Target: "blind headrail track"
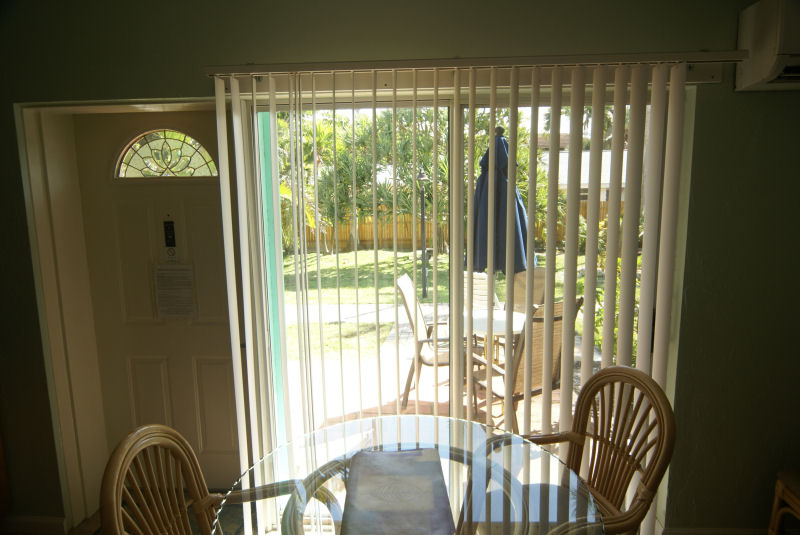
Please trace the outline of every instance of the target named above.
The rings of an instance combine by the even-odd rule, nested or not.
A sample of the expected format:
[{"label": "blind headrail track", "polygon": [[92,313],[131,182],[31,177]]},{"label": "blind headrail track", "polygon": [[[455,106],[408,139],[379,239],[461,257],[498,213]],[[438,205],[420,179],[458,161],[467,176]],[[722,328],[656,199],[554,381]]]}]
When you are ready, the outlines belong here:
[{"label": "blind headrail track", "polygon": [[266,74],[272,73],[364,70],[487,67],[535,66],[540,67],[560,66],[567,67],[571,66],[624,65],[667,63],[687,63],[689,73],[696,70],[701,78],[691,81],[720,81],[713,77],[709,67],[720,67],[725,64],[737,63],[747,58],[749,53],[745,50],[730,50],[728,51],[705,51],[658,53],[594,54],[467,58],[418,59],[414,60],[381,60],[371,61],[252,64],[228,66],[210,66],[205,69],[206,75],[223,77],[230,76]]}]

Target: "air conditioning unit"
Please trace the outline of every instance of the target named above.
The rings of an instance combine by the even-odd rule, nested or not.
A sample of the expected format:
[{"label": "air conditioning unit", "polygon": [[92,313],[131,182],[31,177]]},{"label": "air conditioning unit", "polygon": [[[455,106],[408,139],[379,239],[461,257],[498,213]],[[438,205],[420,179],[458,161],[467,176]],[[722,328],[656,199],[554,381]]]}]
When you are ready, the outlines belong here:
[{"label": "air conditioning unit", "polygon": [[800,0],[761,0],[741,11],[739,21],[738,49],[748,51],[748,58],[736,65],[736,90],[775,90],[800,89]]}]

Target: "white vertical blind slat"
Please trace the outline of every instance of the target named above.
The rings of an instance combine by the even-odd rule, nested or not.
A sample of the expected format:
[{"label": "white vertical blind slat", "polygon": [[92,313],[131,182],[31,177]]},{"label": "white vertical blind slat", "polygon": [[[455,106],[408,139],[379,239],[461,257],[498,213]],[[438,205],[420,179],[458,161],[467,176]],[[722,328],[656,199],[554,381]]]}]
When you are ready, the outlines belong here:
[{"label": "white vertical blind slat", "polygon": [[[215,94],[219,169],[219,177],[225,263],[229,324],[231,343],[231,354],[236,412],[240,472],[244,473],[250,466],[247,435],[248,425],[246,415],[239,329],[237,275],[235,263],[231,188],[228,155],[227,111],[225,82],[221,77],[215,77]],[[246,535],[250,535],[253,529],[248,527],[249,523],[245,523]],[[247,488],[248,482],[243,480],[243,489]]]},{"label": "white vertical blind slat", "polygon": [[[467,200],[467,224],[466,281],[467,292],[464,298],[464,308],[470,312],[473,308],[473,291],[474,243],[474,218],[475,162],[475,136],[476,94],[475,69],[470,67],[469,72],[467,156],[468,173]],[[473,415],[473,405],[471,401],[473,397],[473,367],[470,362],[466,369],[467,419],[472,421]],[[466,355],[471,358],[474,347],[473,316],[468,312],[466,322],[464,327],[467,339],[467,348]]]},{"label": "white vertical blind slat", "polygon": [[[281,222],[279,188],[279,173],[277,127],[276,82],[274,75],[269,76],[270,130],[273,134],[271,138],[270,151],[271,173],[273,178],[272,188],[273,208],[273,228],[277,231],[281,229]],[[285,337],[286,328],[285,305],[285,296],[281,285],[278,289],[278,307],[277,311],[282,342],[280,349],[280,355],[282,378],[283,405],[285,414],[284,423],[287,436],[292,436],[292,410],[289,398],[288,386],[289,382],[287,345]],[[277,281],[283,280],[283,264],[279,262],[275,267]],[[276,235],[276,258],[279,251],[279,237]]]},{"label": "white vertical blind slat", "polygon": [[269,334],[269,313],[267,300],[266,277],[265,230],[263,224],[264,219],[262,187],[263,181],[259,156],[263,149],[260,137],[258,109],[258,93],[256,80],[252,78],[251,107],[252,151],[250,156],[253,172],[254,210],[254,235],[251,241],[255,254],[257,275],[254,279],[254,297],[257,336],[256,361],[258,387],[256,393],[258,401],[259,421],[259,430],[261,437],[261,451],[255,453],[254,456],[262,456],[274,446],[275,440],[274,418],[275,410],[270,394],[274,389],[272,382],[272,362],[269,358],[270,351]]},{"label": "white vertical blind slat", "polygon": [[632,362],[633,329],[635,318],[635,298],[638,255],[638,242],[641,205],[642,178],[647,91],[647,78],[649,67],[645,65],[639,65],[633,68],[631,86],[630,123],[627,150],[627,163],[625,179],[625,203],[623,215],[622,242],[622,254],[619,289],[619,322],[617,340],[617,364],[630,366]]},{"label": "white vertical blind slat", "polygon": [[667,364],[672,325],[671,318],[674,298],[675,254],[680,183],[681,161],[683,146],[685,84],[686,78],[686,64],[671,66],[669,94],[669,113],[667,123],[664,178],[660,240],[659,259],[653,356],[653,377],[662,387],[666,387]]},{"label": "white vertical blind slat", "polygon": [[[414,263],[415,267],[418,261],[417,254],[418,249],[417,232],[417,223],[418,214],[424,214],[424,205],[420,208],[417,203],[419,188],[419,166],[417,150],[418,121],[417,106],[418,86],[417,88],[418,71],[413,68],[412,75],[412,153],[412,245]],[[419,367],[415,365],[414,390],[415,415],[420,413],[419,398]],[[419,317],[419,307],[414,307],[413,313],[414,317],[413,327],[415,337],[419,337],[417,330],[423,319]],[[413,268],[412,273],[413,286],[415,293],[418,286],[417,269]],[[420,355],[415,352],[414,358],[419,359]],[[427,253],[423,250],[423,255]]]},{"label": "white vertical blind slat", "polygon": [[[265,298],[266,293],[263,283],[265,279],[263,240],[263,222],[260,170],[258,159],[253,156],[259,153],[258,120],[256,108],[256,81],[251,77],[248,81],[251,87],[250,96],[249,116],[242,115],[242,124],[250,138],[250,144],[243,144],[247,166],[247,177],[248,189],[247,193],[248,229],[247,238],[252,264],[250,268],[252,309],[253,352],[254,356],[252,360],[253,368],[249,373],[251,377],[252,391],[249,395],[254,400],[250,419],[252,428],[250,433],[256,437],[251,441],[256,448],[252,454],[253,458],[259,458],[271,447],[272,437],[269,427],[273,421],[268,410],[268,398],[265,394],[271,391],[267,386],[268,361],[265,357],[267,350],[268,325],[266,321]],[[265,474],[259,470],[253,470],[253,486],[263,485]],[[258,525],[263,527],[264,508],[256,508]]]},{"label": "white vertical blind slat", "polygon": [[532,311],[534,290],[535,240],[536,202],[538,163],[538,142],[540,91],[540,70],[534,66],[531,71],[531,85],[530,118],[528,195],[527,212],[528,224],[526,242],[527,265],[525,302],[526,320],[524,366],[523,421],[521,429],[523,433],[527,434],[531,433],[531,388],[533,359],[542,359],[542,355],[534,354],[532,345],[533,339]]},{"label": "white vertical blind slat", "polygon": [[[513,330],[515,266],[515,231],[517,164],[517,141],[519,84],[517,67],[512,67],[510,74],[510,96],[507,175],[508,183],[506,189],[506,227],[505,231],[506,251],[505,265],[506,281],[506,326],[504,337],[506,341],[505,360],[508,371],[505,378],[504,421],[506,430],[513,431],[512,423],[517,417],[512,415],[515,405],[513,401],[515,382],[511,380],[513,372],[510,368],[516,356],[512,350],[514,337]],[[487,297],[488,302],[493,300]]]},{"label": "white vertical blind slat", "polygon": [[[639,303],[636,367],[649,375],[652,373],[651,341],[653,337],[657,275],[658,230],[662,189],[664,142],[664,131],[667,100],[666,89],[668,65],[658,65],[653,68],[651,87],[651,98],[649,126],[645,158],[644,193],[645,197],[642,260],[641,289]],[[654,502],[643,521],[640,530],[643,535],[653,535],[656,521],[656,507]]]},{"label": "white vertical blind slat", "polygon": [[[332,120],[332,157],[333,199],[334,221],[339,221],[339,186],[337,140],[337,99],[336,84],[337,73],[333,72],[331,76],[332,108],[331,112]],[[345,375],[344,369],[342,325],[342,321],[337,321],[337,329],[339,353],[339,376],[341,419],[344,423],[346,411],[346,405],[344,379]],[[333,228],[336,274],[336,293],[337,319],[342,318],[341,281],[340,276],[339,225],[334,223]]]},{"label": "white vertical blind slat", "polygon": [[[356,133],[356,73],[352,70],[351,75],[351,157],[352,205],[351,220],[353,243],[355,302],[355,314],[356,332],[360,333],[359,271],[358,252],[359,241],[358,224],[359,220],[356,191],[358,191],[356,162],[357,158]],[[357,372],[358,388],[358,410],[359,418],[363,418],[363,370],[360,337],[356,337]]]},{"label": "white vertical blind slat", "polygon": [[639,298],[636,367],[649,375],[651,371],[651,342],[652,338],[657,270],[658,234],[663,170],[664,127],[666,112],[666,86],[668,65],[659,65],[652,68],[651,99],[644,172],[644,194],[645,198],[644,211],[643,241],[641,257],[641,286]]},{"label": "white vertical blind slat", "polygon": [[583,67],[573,68],[571,83],[569,151],[568,168],[566,236],[565,240],[563,308],[561,356],[561,389],[559,425],[561,429],[569,429],[572,421],[572,407],[574,358],[576,303],[577,265],[580,195],[580,179],[583,141],[582,136],[584,97],[585,92]]},{"label": "white vertical blind slat", "polygon": [[304,287],[302,283],[302,273],[305,263],[305,259],[300,241],[301,224],[298,220],[300,212],[299,203],[300,191],[300,175],[303,166],[298,162],[298,154],[301,150],[302,137],[298,123],[298,96],[299,92],[296,86],[299,82],[297,74],[288,75],[289,87],[289,115],[288,119],[289,133],[289,180],[291,188],[291,210],[293,245],[294,256],[296,321],[297,329],[297,353],[299,357],[299,379],[301,390],[301,402],[304,432],[309,433],[313,427],[312,415],[313,401],[310,390],[310,385],[306,379],[308,365],[307,361],[304,302],[305,296]]},{"label": "white vertical blind slat", "polygon": [[[544,318],[544,333],[542,363],[542,375],[546,378],[552,376],[553,370],[552,358],[554,339],[553,341],[556,255],[557,228],[558,216],[556,208],[558,201],[558,195],[560,139],[560,124],[562,93],[562,72],[558,66],[552,69],[550,112],[551,121],[550,136],[546,226],[546,263]],[[548,433],[552,431],[552,387],[549,381],[543,381],[542,396],[542,433]],[[566,378],[561,378],[563,383]]]},{"label": "white vertical blind slat", "polygon": [[[487,266],[486,270],[488,274],[487,305],[487,317],[492,318],[493,302],[491,298],[495,292],[494,240],[495,232],[495,216],[494,212],[496,189],[496,145],[495,141],[496,135],[496,68],[490,67],[490,109],[488,159],[487,232]],[[485,357],[490,363],[494,353],[494,343],[493,322],[488,320],[484,344],[485,350]],[[494,402],[493,389],[487,386],[485,394],[486,400],[486,423],[491,424],[491,408]],[[486,365],[486,385],[493,385],[493,370],[491,365]]]},{"label": "white vertical blind slat", "polygon": [[[464,180],[463,135],[451,135],[450,159],[452,167],[450,186],[450,218],[454,221],[462,221],[464,216]],[[451,404],[451,415],[458,418],[464,418],[463,404],[459,401],[463,398],[463,379],[465,375],[465,362],[463,350],[463,344],[451,343],[450,348],[451,371],[450,376],[451,390],[450,394]],[[463,116],[461,106],[461,69],[455,69],[453,82],[454,94],[450,115],[452,124],[452,132],[463,133]],[[464,258],[464,225],[454,225],[450,251],[451,258]],[[464,271],[454,267],[450,272],[450,288],[464,288]],[[464,296],[460,291],[450,292],[450,304],[451,310],[459,311],[464,309]],[[463,321],[452,321],[450,327],[451,340],[464,340]],[[470,351],[465,355],[471,355]]]},{"label": "white vertical blind slat", "polygon": [[396,414],[400,414],[401,392],[400,360],[399,311],[398,295],[396,290],[398,277],[398,223],[397,214],[398,210],[397,183],[397,89],[398,71],[393,69],[392,74],[392,194],[393,209],[392,214],[393,238],[393,251],[394,255],[393,268],[393,277],[394,287],[393,291],[394,317],[396,333],[395,340],[396,395],[395,410]]},{"label": "white vertical blind slat", "polygon": [[618,66],[615,73],[612,137],[612,145],[608,202],[606,252],[604,280],[603,328],[601,367],[605,368],[612,365],[615,354],[615,334],[617,307],[617,284],[620,226],[622,178],[625,141],[625,127],[627,96],[628,66]]},{"label": "white vertical blind slat", "polygon": [[383,403],[381,361],[380,355],[381,343],[379,286],[378,235],[378,201],[377,182],[378,168],[377,145],[377,71],[373,70],[371,74],[372,122],[371,150],[372,162],[372,186],[373,250],[373,271],[375,308],[376,376],[378,407],[378,415],[383,416]]},{"label": "white vertical blind slat", "polygon": [[239,244],[242,274],[241,281],[245,355],[245,373],[247,389],[248,411],[250,418],[250,445],[254,454],[260,451],[259,418],[258,404],[256,400],[256,380],[254,362],[255,339],[253,325],[252,278],[253,277],[250,250],[249,233],[247,229],[251,229],[250,209],[253,205],[249,201],[252,195],[252,186],[247,179],[245,168],[245,152],[242,119],[242,104],[238,77],[231,79],[231,117],[234,140],[234,151],[236,171],[236,181],[239,229],[246,229],[239,233]]},{"label": "white vertical blind slat", "polygon": [[322,222],[320,216],[320,210],[316,209],[319,205],[319,161],[317,141],[317,93],[316,88],[317,78],[316,74],[312,72],[312,147],[313,191],[315,207],[314,211],[315,229],[315,248],[314,252],[316,268],[317,290],[317,316],[320,353],[320,359],[322,398],[322,412],[323,422],[328,422],[328,393],[325,346],[322,342],[325,338],[322,290],[321,259],[321,249],[320,238]]},{"label": "white vertical blind slat", "polygon": [[602,66],[594,68],[592,92],[592,109],[589,172],[589,188],[587,202],[585,268],[582,345],[581,350],[581,386],[591,377],[593,369],[596,291],[598,256],[599,214],[605,117],[606,84],[605,80],[606,68]]},{"label": "white vertical blind slat", "polygon": [[[437,354],[434,360],[434,401],[433,414],[438,417],[439,411],[439,365],[438,361],[439,333],[436,327],[439,321],[438,310],[438,217],[438,185],[439,175],[438,171],[439,157],[438,135],[439,89],[439,70],[434,68],[433,109],[433,152],[431,176],[432,208],[432,216],[431,227],[433,231],[432,247],[433,251],[433,323],[434,327],[433,334],[433,342]],[[427,257],[427,252],[423,250],[423,258]],[[423,219],[426,211],[423,209]],[[423,283],[428,285],[427,280]]]}]

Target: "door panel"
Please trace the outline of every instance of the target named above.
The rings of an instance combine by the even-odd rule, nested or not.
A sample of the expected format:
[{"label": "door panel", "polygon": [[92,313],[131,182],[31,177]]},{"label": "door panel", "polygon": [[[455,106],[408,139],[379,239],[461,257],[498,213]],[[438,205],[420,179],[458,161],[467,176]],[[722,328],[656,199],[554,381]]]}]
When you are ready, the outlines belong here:
[{"label": "door panel", "polygon": [[153,306],[150,292],[141,290],[150,286],[150,259],[152,255],[150,245],[154,240],[153,233],[149,227],[150,211],[147,206],[125,202],[116,202],[113,212],[116,223],[116,235],[115,240],[117,259],[115,266],[117,270],[117,282],[120,286],[121,298],[121,305],[124,321],[128,323],[155,323],[152,312]]},{"label": "door panel", "polygon": [[[129,141],[145,131],[166,127],[184,132],[199,140],[214,156],[216,149],[215,117],[212,111],[177,113],[136,113],[76,117],[76,143],[92,296],[98,342],[101,381],[108,439],[110,448],[135,427],[145,423],[164,423],[177,429],[189,440],[198,456],[210,487],[228,488],[237,478],[239,469],[225,281],[218,178],[167,179],[114,179],[116,158]],[[167,247],[164,222],[169,221],[174,234],[175,246]]]},{"label": "door panel", "polygon": [[129,402],[132,410],[131,417],[135,427],[152,422],[163,422],[167,425],[172,425],[168,365],[168,359],[164,357],[160,358],[142,357],[133,357],[128,360],[129,396]]},{"label": "door panel", "polygon": [[225,279],[222,236],[220,227],[221,215],[219,202],[213,205],[204,205],[194,204],[186,207],[186,221],[188,226],[195,230],[187,238],[187,246],[194,261],[194,275],[197,286],[207,289],[197,294],[197,322],[227,323],[227,297],[224,284]]}]

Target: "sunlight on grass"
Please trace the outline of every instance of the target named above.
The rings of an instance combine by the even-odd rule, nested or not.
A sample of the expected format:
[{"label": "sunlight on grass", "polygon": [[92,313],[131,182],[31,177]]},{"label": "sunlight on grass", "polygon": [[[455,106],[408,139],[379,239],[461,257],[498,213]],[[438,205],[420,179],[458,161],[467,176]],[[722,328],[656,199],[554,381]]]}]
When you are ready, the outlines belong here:
[{"label": "sunlight on grass", "polygon": [[[384,341],[394,326],[393,322],[380,322],[380,330],[379,341],[376,340],[376,324],[372,322],[359,322],[358,329],[355,322],[331,322],[323,324],[322,341],[326,358],[339,358],[341,349],[341,354],[345,359],[357,356],[360,350],[361,358],[374,358],[377,353],[377,349]],[[288,356],[294,359],[298,358],[298,332],[296,324],[288,324],[286,328],[286,338],[288,345]],[[310,338],[310,349],[312,354],[319,355],[321,351],[319,323],[311,323],[307,325]]]},{"label": "sunlight on grass", "polygon": [[[356,304],[356,297],[359,303],[376,303],[376,289],[375,252],[371,250],[361,250],[356,253],[350,252],[335,254],[319,255],[319,263],[316,255],[309,255],[306,267],[308,279],[309,295],[309,302],[333,304],[340,302],[344,304]],[[395,263],[393,250],[378,250],[377,273],[378,303],[393,304],[395,295],[394,278]],[[438,302],[447,302],[449,294],[449,255],[439,255],[437,263]],[[412,276],[416,264],[418,284],[421,291],[421,262],[418,256],[415,263],[414,253],[408,251],[398,252],[396,263],[398,277],[404,274]],[[290,257],[284,259],[284,275],[285,297],[287,304],[296,302],[296,281],[294,261]],[[428,270],[428,298],[422,302],[432,302],[433,274],[433,260],[430,260]]]},{"label": "sunlight on grass", "polygon": [[[309,292],[308,303],[337,304],[376,303],[376,275],[377,279],[377,303],[393,305],[395,297],[394,277],[396,264],[397,276],[407,274],[413,278],[415,269],[419,299],[424,303],[433,304],[434,271],[433,259],[429,260],[427,277],[428,287],[427,297],[422,297],[421,257],[410,251],[398,251],[396,261],[392,250],[384,249],[377,252],[377,273],[375,269],[375,252],[371,250],[350,251],[337,254],[309,255],[306,266]],[[438,303],[445,304],[449,302],[449,273],[450,259],[449,254],[440,254],[437,259],[436,282]],[[285,302],[297,303],[295,265],[292,257],[286,257],[283,266],[284,274]],[[556,299],[562,294],[564,254],[557,254],[556,259]],[[495,291],[501,303],[505,301],[506,280],[503,272],[496,272]],[[545,255],[536,253],[539,267],[545,264]],[[583,256],[577,260],[580,267],[583,263]]]}]

